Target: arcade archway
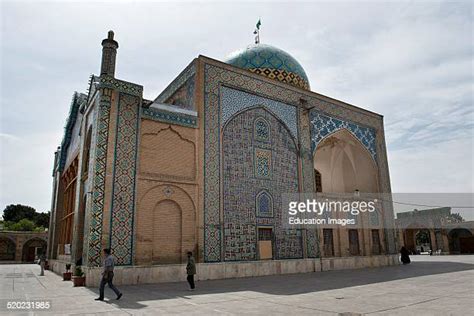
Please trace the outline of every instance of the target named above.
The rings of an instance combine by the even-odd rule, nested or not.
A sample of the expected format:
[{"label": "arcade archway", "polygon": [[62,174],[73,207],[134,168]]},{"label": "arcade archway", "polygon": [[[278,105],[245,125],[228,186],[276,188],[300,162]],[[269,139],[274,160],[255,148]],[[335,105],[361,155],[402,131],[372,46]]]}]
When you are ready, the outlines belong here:
[{"label": "arcade archway", "polygon": [[0,261],[14,261],[15,259],[15,252],[16,246],[14,242],[10,239],[1,237],[3,238],[0,238]]},{"label": "arcade archway", "polygon": [[474,237],[472,233],[468,229],[462,228],[455,228],[450,231],[448,235],[450,253],[455,254],[470,253],[474,253]]},{"label": "arcade archway", "polygon": [[34,262],[36,256],[42,253],[46,253],[47,246],[47,242],[45,240],[38,238],[32,238],[24,243],[22,253],[22,261],[25,262]]}]

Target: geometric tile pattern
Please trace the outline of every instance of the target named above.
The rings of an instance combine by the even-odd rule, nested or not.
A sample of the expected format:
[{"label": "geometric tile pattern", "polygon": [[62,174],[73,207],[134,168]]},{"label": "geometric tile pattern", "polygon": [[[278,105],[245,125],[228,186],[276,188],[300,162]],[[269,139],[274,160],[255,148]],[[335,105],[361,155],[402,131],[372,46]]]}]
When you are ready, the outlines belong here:
[{"label": "geometric tile pattern", "polygon": [[286,124],[287,127],[295,138],[298,136],[297,117],[297,111],[295,106],[290,105],[252,94],[227,87],[222,86],[220,90],[221,94],[222,115],[221,122],[221,127],[236,113],[250,107],[257,106],[264,106]]},{"label": "geometric tile pattern", "polygon": [[[265,107],[255,107],[235,114],[227,123],[222,133],[222,195],[224,232],[223,237],[224,261],[255,260],[257,256],[257,233],[259,225],[269,226],[274,233],[274,258],[279,259],[302,257],[301,238],[295,230],[287,230],[282,228],[282,193],[293,192],[298,192],[298,163],[296,147],[296,141],[282,121]],[[255,136],[255,121],[265,121],[268,128],[266,135],[271,135],[271,139],[265,143]]]},{"label": "geometric tile pattern", "polygon": [[250,68],[248,70],[254,73],[265,76],[271,79],[277,80],[281,82],[288,83],[300,88],[304,89],[309,90],[309,85],[303,78],[296,74],[292,72],[288,72],[284,70],[275,69],[267,68]]},{"label": "geometric tile pattern", "polygon": [[314,151],[322,139],[331,134],[339,130],[344,129],[348,130],[351,134],[355,136],[369,152],[375,162],[377,161],[376,152],[376,134],[373,128],[362,126],[353,122],[329,116],[317,111],[313,110],[310,117],[311,123],[312,151]]},{"label": "geometric tile pattern", "polygon": [[254,136],[255,140],[264,142],[268,142],[270,139],[269,131],[270,129],[268,123],[262,118],[258,118],[255,120],[254,127]]},{"label": "geometric tile pattern", "polygon": [[[311,133],[309,125],[309,112],[300,107],[299,111],[300,141],[300,152],[302,163],[302,176],[303,192],[315,192],[316,187],[314,163],[311,148]],[[319,230],[316,226],[315,228],[307,228],[305,232],[306,236],[306,256],[309,258],[320,258],[320,249]]]},{"label": "geometric tile pattern", "polygon": [[320,257],[319,242],[318,234],[317,230],[313,229],[307,229],[306,231],[307,251],[307,257],[310,258],[316,258]]},{"label": "geometric tile pattern", "polygon": [[141,97],[143,92],[143,86],[139,85],[125,81],[119,80],[109,75],[101,75],[99,79],[99,87],[105,87],[109,88],[135,96]]},{"label": "geometric tile pattern", "polygon": [[[391,192],[383,129],[383,121],[380,115],[361,110],[357,110],[353,106],[312,93],[306,93],[293,88],[289,85],[284,86],[273,84],[250,74],[245,74],[227,69],[213,63],[205,62],[203,66],[204,74],[204,133],[205,137],[204,162],[204,258],[205,262],[217,262],[223,260],[222,254],[223,241],[222,236],[220,200],[221,194],[221,146],[220,142],[222,101],[221,88],[228,87],[234,87],[240,91],[254,91],[261,97],[294,106],[300,104],[303,98],[306,102],[308,107],[313,107],[313,111],[318,110],[332,117],[343,118],[360,126],[367,126],[376,131],[375,147],[377,151],[376,160],[379,165],[381,192]],[[303,192],[313,192],[314,180],[312,149],[309,120],[304,110],[300,108],[298,127],[300,132],[303,186],[302,187]],[[308,257],[316,252],[318,237],[307,230],[306,234]],[[383,219],[385,227],[394,227],[392,206],[387,203],[383,208]],[[392,253],[396,253],[394,234],[384,230],[388,248]],[[256,223],[267,224],[268,218],[259,218]],[[274,199],[274,209],[276,204]],[[308,244],[313,241],[313,245]]]},{"label": "geometric tile pattern", "polygon": [[138,135],[140,101],[140,97],[122,93],[120,93],[117,112],[117,123],[115,145],[115,155],[113,171],[113,179],[110,232],[110,246],[116,259],[116,265],[131,265],[133,256],[133,235],[135,200],[135,188]]},{"label": "geometric tile pattern", "polygon": [[197,117],[192,115],[182,114],[184,113],[170,112],[165,110],[153,108],[144,108],[142,111],[142,117],[144,118],[162,122],[189,127],[197,128]]},{"label": "geometric tile pattern", "polygon": [[90,266],[97,266],[101,264],[102,240],[102,230],[103,220],[105,183],[107,156],[108,140],[110,115],[111,99],[112,91],[107,88],[102,88],[100,92],[100,98],[98,108],[94,153],[92,157],[94,157],[92,187],[92,203],[88,219],[87,257],[85,261]]},{"label": "geometric tile pattern", "polygon": [[247,69],[251,71],[268,77],[277,80],[291,84],[305,89],[309,89],[309,84],[307,76],[304,70],[297,60],[286,52],[273,46],[265,44],[256,44],[254,45],[250,45],[244,49],[231,54],[225,62],[232,65],[243,69]]},{"label": "geometric tile pattern", "polygon": [[275,241],[276,239],[276,247],[277,251],[276,258],[281,259],[294,259],[303,258],[302,234],[301,230],[293,229],[283,229],[277,231]]},{"label": "geometric tile pattern", "polygon": [[272,160],[271,161],[272,153],[272,152],[268,150],[260,149],[262,148],[255,148],[254,160],[254,164],[255,176],[261,178],[270,178],[271,176]]}]

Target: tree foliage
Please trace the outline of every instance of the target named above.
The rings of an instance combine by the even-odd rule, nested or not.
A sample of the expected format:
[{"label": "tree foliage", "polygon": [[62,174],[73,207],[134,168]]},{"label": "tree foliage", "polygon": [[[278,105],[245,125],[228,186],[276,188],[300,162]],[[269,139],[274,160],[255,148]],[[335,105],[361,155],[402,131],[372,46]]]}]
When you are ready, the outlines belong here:
[{"label": "tree foliage", "polygon": [[34,231],[36,228],[36,226],[34,222],[28,219],[24,218],[25,219],[22,219],[16,223],[13,223],[8,226],[8,230],[17,231]]},{"label": "tree foliage", "polygon": [[50,213],[50,212],[46,213],[37,213],[34,219],[34,221],[36,225],[42,227],[47,228],[49,227]]},{"label": "tree foliage", "polygon": [[6,207],[3,212],[4,225],[4,229],[8,230],[21,231],[44,231],[44,229],[49,227],[49,223],[50,213],[42,213],[38,212],[33,208],[29,206],[18,204],[11,204]]},{"label": "tree foliage", "polygon": [[23,219],[26,219],[33,220],[37,213],[35,209],[29,206],[18,204],[15,205],[11,204],[6,207],[3,212],[3,218],[5,221],[12,222],[18,222]]}]

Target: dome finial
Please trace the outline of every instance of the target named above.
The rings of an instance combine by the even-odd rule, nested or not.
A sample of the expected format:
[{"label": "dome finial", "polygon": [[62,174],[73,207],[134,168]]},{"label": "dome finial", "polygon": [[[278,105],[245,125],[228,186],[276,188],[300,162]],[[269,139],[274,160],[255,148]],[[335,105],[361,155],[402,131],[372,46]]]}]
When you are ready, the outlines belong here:
[{"label": "dome finial", "polygon": [[254,32],[255,36],[255,44],[259,44],[260,42],[260,38],[259,34],[261,23],[260,17],[258,21],[256,24],[256,28]]}]

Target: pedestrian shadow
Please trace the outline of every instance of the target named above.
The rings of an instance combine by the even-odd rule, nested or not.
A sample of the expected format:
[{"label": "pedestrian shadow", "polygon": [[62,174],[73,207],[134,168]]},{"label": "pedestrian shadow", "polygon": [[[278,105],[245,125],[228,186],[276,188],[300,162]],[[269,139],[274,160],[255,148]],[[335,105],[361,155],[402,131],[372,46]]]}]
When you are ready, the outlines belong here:
[{"label": "pedestrian shadow", "polygon": [[[338,270],[297,274],[277,275],[257,277],[213,280],[197,281],[195,291],[188,291],[187,282],[147,284],[120,286],[121,291],[125,294],[119,302],[114,299],[108,302],[121,308],[136,309],[153,306],[154,303],[161,307],[164,300],[178,299],[182,300],[191,299],[195,296],[211,295],[208,299],[220,300],[219,294],[233,293],[238,296],[240,292],[249,292],[273,295],[296,295],[314,292],[333,290],[398,280],[470,270],[474,270],[474,265],[465,263],[440,261],[432,262],[415,261],[408,265],[401,265],[372,268],[344,270]],[[89,289],[98,295],[98,289]]]},{"label": "pedestrian shadow", "polygon": [[[126,294],[123,295],[120,300],[116,300],[115,295],[112,294],[112,297],[107,296],[107,294],[108,290],[106,286],[105,292],[106,294],[103,303],[104,303],[116,306],[120,308],[129,309],[139,309],[148,307],[147,305],[143,304],[142,304],[133,296],[131,297]],[[85,288],[89,291],[92,292],[95,297],[99,297],[99,289],[97,288]],[[128,286],[123,286],[126,287]]]}]

